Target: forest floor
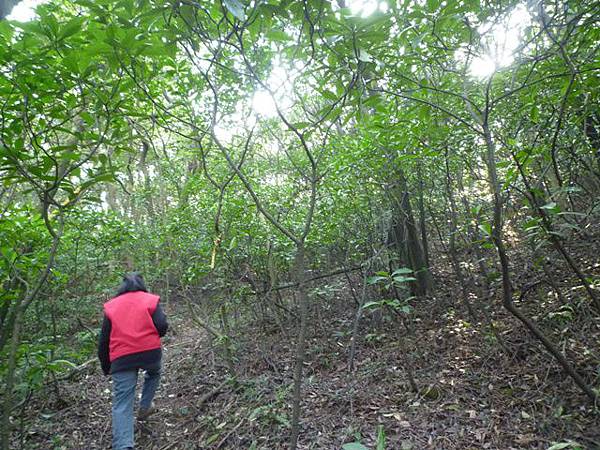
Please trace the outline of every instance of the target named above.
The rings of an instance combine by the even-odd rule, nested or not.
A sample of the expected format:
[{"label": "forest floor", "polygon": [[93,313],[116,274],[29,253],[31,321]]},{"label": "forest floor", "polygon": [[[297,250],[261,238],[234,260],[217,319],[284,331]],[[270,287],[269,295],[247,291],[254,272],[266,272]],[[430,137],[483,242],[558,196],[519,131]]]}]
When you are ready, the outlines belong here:
[{"label": "forest floor", "polygon": [[[443,281],[451,275],[437,272],[438,298],[425,300],[414,309],[414,339],[400,323],[374,315],[365,315],[354,373],[349,373],[347,361],[354,307],[342,279],[327,281],[334,294],[311,320],[302,405],[301,449],[341,449],[344,443],[359,441],[368,448],[375,448],[378,430],[383,429],[388,449],[548,449],[554,443],[574,442],[563,448],[600,449],[600,415],[529,334],[497,305],[494,309],[494,322],[509,351],[503,351],[483,324],[474,325],[458,318],[468,316],[458,307],[450,306],[458,294],[443,287],[457,284]],[[164,342],[164,376],[155,402],[159,410],[148,422],[136,425],[136,448],[152,450],[235,449],[285,449],[289,434],[295,329],[257,322],[235,331],[244,338],[235,339],[237,381],[230,381],[223,360],[212,351],[206,333],[195,325],[181,302],[173,300],[169,312],[172,330]],[[30,402],[22,438],[22,448],[51,450],[66,449],[89,450],[110,449],[110,380],[95,366],[59,384],[60,401],[51,392]],[[533,304],[530,312],[546,329],[552,339],[558,340],[574,365],[592,381],[598,374],[600,319],[582,301],[583,309],[566,320],[554,304],[555,315],[536,316],[540,308]],[[412,366],[419,391],[411,391],[404,367]],[[582,345],[593,352],[586,358]]]}]

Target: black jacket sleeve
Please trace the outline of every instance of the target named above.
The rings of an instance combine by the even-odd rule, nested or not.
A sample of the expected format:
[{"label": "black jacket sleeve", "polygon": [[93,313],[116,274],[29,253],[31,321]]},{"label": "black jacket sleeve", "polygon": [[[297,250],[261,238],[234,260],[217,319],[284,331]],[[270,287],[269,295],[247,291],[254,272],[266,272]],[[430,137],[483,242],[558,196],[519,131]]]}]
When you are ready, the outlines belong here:
[{"label": "black jacket sleeve", "polygon": [[158,332],[160,337],[163,337],[166,333],[168,329],[168,324],[166,316],[159,302],[157,307],[152,316],[153,323]]},{"label": "black jacket sleeve", "polygon": [[111,365],[109,357],[109,342],[111,330],[111,323],[109,319],[105,316],[104,317],[102,327],[99,339],[98,352],[98,356],[101,364],[102,370],[105,375],[109,374]]}]

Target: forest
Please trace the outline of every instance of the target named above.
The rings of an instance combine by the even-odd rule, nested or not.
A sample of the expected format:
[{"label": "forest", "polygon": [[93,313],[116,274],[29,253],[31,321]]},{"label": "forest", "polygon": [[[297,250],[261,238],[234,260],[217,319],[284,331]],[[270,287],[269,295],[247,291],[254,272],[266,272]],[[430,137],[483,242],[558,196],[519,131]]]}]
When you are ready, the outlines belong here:
[{"label": "forest", "polygon": [[125,273],[138,272],[159,299],[171,327],[162,341],[162,376],[153,417],[135,424],[136,448],[149,450],[240,449],[337,449],[348,450],[491,449],[600,450],[600,2],[585,0],[1,0],[0,17],[0,449],[91,450],[111,448],[111,377],[103,376],[97,355],[104,303],[113,298]]}]

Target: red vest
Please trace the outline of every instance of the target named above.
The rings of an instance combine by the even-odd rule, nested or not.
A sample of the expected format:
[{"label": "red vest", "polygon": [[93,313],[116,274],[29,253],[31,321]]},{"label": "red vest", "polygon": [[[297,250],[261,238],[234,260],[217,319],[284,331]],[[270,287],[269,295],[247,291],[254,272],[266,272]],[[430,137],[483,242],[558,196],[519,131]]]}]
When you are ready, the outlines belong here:
[{"label": "red vest", "polygon": [[159,296],[141,291],[134,291],[117,296],[104,304],[104,311],[111,324],[111,328],[109,344],[109,358],[111,362],[120,357],[131,354],[156,349],[161,347],[160,337],[152,320],[152,315],[158,306]]}]

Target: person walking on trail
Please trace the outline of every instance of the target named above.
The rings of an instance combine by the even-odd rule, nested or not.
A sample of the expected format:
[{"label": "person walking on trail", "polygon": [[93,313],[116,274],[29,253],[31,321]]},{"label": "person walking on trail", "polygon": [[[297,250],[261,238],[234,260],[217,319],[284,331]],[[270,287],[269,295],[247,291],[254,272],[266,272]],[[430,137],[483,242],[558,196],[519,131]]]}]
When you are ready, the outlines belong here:
[{"label": "person walking on trail", "polygon": [[145,420],[156,410],[153,404],[153,398],[160,382],[162,350],[160,338],[164,336],[168,328],[168,322],[159,302],[160,297],[147,292],[142,276],[136,273],[125,275],[115,297],[104,304],[104,318],[99,341],[98,355],[104,375],[112,375],[113,402],[112,407],[112,429],[113,435],[112,446],[113,450],[134,450],[134,404],[135,392],[139,370],[145,370],[143,389],[137,416],[139,420]]}]

